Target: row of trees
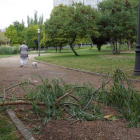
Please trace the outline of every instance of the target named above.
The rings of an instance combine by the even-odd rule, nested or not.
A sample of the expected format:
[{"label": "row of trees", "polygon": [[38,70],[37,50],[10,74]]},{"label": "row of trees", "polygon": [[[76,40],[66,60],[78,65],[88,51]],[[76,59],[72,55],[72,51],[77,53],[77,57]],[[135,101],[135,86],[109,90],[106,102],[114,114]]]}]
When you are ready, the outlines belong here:
[{"label": "row of trees", "polygon": [[[138,0],[105,0],[99,4],[98,9],[94,9],[89,5],[87,6],[81,3],[75,3],[69,6],[64,5],[60,5],[54,8],[51,13],[50,18],[43,23],[43,15],[38,17],[36,11],[34,15],[34,19],[29,17],[27,19],[28,26],[25,28],[24,22],[20,23],[16,21],[6,29],[5,35],[11,39],[11,44],[20,44],[24,39],[29,47],[38,47],[37,34],[37,29],[39,28],[41,29],[40,38],[40,46],[55,47],[59,46],[59,52],[64,45],[69,44],[72,50],[77,57],[78,55],[74,49],[73,45],[81,43],[81,42],[86,43],[91,43],[96,44],[99,50],[101,49],[101,45],[107,43],[105,42],[110,42],[112,45],[112,52],[115,54],[120,53],[121,46],[124,42],[128,42],[128,43],[136,41],[136,36],[138,16]],[[119,49],[117,45],[119,41]]]}]

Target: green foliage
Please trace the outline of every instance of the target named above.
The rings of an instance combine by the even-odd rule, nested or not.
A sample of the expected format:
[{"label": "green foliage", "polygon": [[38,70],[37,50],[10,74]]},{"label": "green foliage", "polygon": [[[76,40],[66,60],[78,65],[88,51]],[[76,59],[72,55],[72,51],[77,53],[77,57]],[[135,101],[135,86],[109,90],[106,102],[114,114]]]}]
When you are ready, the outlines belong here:
[{"label": "green foliage", "polygon": [[66,41],[67,41],[75,55],[78,56],[73,47],[73,43],[74,43],[77,37],[82,38],[84,38],[85,35],[90,35],[92,34],[97,35],[96,26],[96,20],[97,12],[90,6],[84,6],[86,5],[79,3],[80,4],[75,3],[77,4],[73,4],[72,6],[60,5],[54,8],[51,14],[51,15],[50,19],[45,22],[45,31],[49,38],[55,38],[53,39],[59,38],[63,41],[64,37]]},{"label": "green foliage", "polygon": [[6,55],[13,54],[17,54],[19,51],[19,47],[14,46],[12,47],[0,47],[0,55]]},{"label": "green foliage", "polygon": [[102,101],[103,103],[114,107],[122,113],[122,116],[124,120],[128,120],[130,122],[130,126],[135,126],[139,127],[140,125],[140,103],[140,96],[138,92],[134,89],[130,81],[125,73],[124,74],[121,70],[117,70],[114,72],[113,79],[113,84],[109,90],[109,93],[107,88],[106,90],[103,82],[103,87],[101,93],[99,97],[99,101]]},{"label": "green foliage", "polygon": [[39,25],[30,25],[26,30],[26,34],[25,32],[26,38],[25,36],[27,46],[30,48],[30,47],[33,48],[38,48],[38,35],[37,30],[40,26],[40,33],[39,35],[40,41],[43,37],[43,32],[42,27],[43,29],[42,25],[38,26]]},{"label": "green foliage", "polygon": [[8,39],[4,34],[3,32],[0,32],[0,45],[7,44],[9,40]]},{"label": "green foliage", "polygon": [[36,10],[34,14],[34,19],[29,17],[28,15],[27,18],[27,22],[28,26],[33,25],[43,25],[43,13],[42,15],[38,17],[38,14]]},{"label": "green foliage", "polygon": [[18,34],[16,30],[14,25],[10,25],[7,29],[6,27],[5,36],[10,39],[10,45],[12,46],[16,44],[19,44],[19,40],[20,40],[18,36]]},{"label": "green foliage", "polygon": [[17,21],[13,22],[13,24],[15,28],[16,32],[17,30],[18,39],[18,43],[21,44],[25,39],[25,32],[26,28],[25,27],[24,22],[21,23]]},{"label": "green foliage", "polygon": [[[84,111],[81,109],[87,104],[89,99],[90,99],[92,90],[91,91],[91,87],[85,87],[74,85],[65,85],[67,84],[63,81],[62,80],[58,81],[59,80],[52,80],[51,84],[47,79],[43,80],[39,75],[39,77],[42,82],[42,84],[37,86],[35,89],[30,89],[28,95],[27,93],[26,98],[27,100],[32,98],[32,107],[35,113],[37,113],[39,117],[43,120],[44,124],[46,124],[51,118],[58,119],[65,119],[65,113],[67,113],[69,114],[74,118],[81,120],[86,120],[90,121],[95,119],[97,117],[92,114]],[[43,108],[39,107],[37,103],[39,102],[43,102],[45,105]],[[71,95],[66,95],[69,93],[71,93]],[[94,108],[90,108],[91,110]]]},{"label": "green foliage", "polygon": [[138,3],[130,0],[127,1],[123,0],[122,1],[118,0],[107,0],[102,2],[98,5],[99,7],[99,14],[100,12],[98,19],[98,27],[101,35],[107,37],[105,38],[109,38],[110,42],[114,43],[113,44],[113,50],[112,50],[115,54],[119,52],[117,46],[116,42],[119,42],[120,44],[125,41],[123,40],[125,39],[129,40],[133,40],[134,36],[136,36],[137,27],[138,7]]}]

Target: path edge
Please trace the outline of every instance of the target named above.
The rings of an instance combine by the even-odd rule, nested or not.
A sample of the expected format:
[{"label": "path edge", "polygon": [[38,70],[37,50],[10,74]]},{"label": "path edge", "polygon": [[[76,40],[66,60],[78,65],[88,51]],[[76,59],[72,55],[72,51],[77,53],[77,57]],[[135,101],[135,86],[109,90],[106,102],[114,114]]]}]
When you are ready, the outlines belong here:
[{"label": "path edge", "polygon": [[9,116],[17,128],[18,129],[25,139],[26,140],[36,140],[32,135],[26,128],[16,115],[12,109],[6,109],[6,111]]},{"label": "path edge", "polygon": [[[112,77],[112,75],[101,74],[99,73],[90,72],[82,70],[70,68],[64,66],[60,66],[58,65],[45,62],[37,60],[33,58],[32,60],[37,62],[40,63],[54,66],[66,69],[71,70],[72,70],[84,73],[98,76],[105,77]],[[136,82],[140,82],[140,80],[128,78],[131,80],[129,81]]]}]

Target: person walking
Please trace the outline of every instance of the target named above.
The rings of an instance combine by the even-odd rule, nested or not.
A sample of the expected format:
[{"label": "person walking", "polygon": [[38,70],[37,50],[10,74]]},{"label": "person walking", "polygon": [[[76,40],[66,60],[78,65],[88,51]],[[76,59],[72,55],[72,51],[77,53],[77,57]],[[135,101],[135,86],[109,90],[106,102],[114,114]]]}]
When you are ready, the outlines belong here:
[{"label": "person walking", "polygon": [[26,64],[28,57],[28,51],[27,53],[28,49],[28,48],[25,44],[25,42],[22,42],[22,44],[19,48],[20,56],[20,63],[21,63],[20,67],[26,66]]}]

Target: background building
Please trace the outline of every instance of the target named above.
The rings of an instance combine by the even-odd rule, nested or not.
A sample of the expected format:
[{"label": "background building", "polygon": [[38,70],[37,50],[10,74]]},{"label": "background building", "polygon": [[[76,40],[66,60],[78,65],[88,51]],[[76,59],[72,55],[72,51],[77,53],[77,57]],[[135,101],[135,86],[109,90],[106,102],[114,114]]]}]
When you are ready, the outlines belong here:
[{"label": "background building", "polygon": [[86,5],[91,5],[93,7],[97,8],[97,4],[103,0],[53,0],[53,7],[58,6],[60,4],[66,5],[70,5],[74,2],[78,2],[76,3],[80,2],[85,4]]}]

